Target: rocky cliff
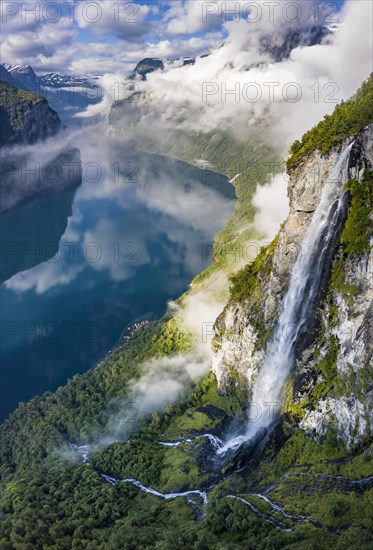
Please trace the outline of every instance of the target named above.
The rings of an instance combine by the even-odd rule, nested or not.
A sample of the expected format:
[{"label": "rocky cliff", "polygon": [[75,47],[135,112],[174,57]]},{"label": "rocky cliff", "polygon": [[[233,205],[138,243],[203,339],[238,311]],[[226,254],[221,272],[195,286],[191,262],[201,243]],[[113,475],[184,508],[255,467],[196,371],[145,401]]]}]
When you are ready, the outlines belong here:
[{"label": "rocky cliff", "polygon": [[0,120],[2,129],[1,131],[0,146],[18,144],[31,144],[55,135],[61,128],[61,122],[57,113],[50,108],[47,101],[44,97],[19,89],[7,82],[0,81]]},{"label": "rocky cliff", "polygon": [[[251,265],[233,280],[232,299],[216,323],[213,356],[213,370],[223,393],[233,385],[244,387],[249,394],[264,358],[268,339],[275,324],[280,305],[288,286],[293,266],[299,254],[302,241],[320,199],[322,189],[342,151],[353,141],[348,170],[349,181],[345,191],[348,203],[344,226],[335,230],[335,238],[329,254],[329,261],[325,260],[323,281],[307,325],[296,346],[296,361],[283,396],[283,414],[296,420],[299,426],[317,439],[322,439],[332,425],[347,445],[355,443],[370,431],[372,424],[373,372],[372,366],[373,292],[373,259],[371,231],[372,207],[373,125],[369,125],[355,136],[350,137],[322,156],[317,150],[305,156],[289,170],[288,192],[290,212],[275,241]],[[316,263],[319,251],[311,250]],[[285,330],[282,338],[288,338]]]}]

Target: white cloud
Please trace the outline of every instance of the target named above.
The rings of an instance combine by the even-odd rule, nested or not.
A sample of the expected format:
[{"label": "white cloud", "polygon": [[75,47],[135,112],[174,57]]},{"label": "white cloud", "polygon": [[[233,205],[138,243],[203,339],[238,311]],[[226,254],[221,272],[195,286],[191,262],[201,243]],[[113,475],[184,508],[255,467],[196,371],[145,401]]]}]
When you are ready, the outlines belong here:
[{"label": "white cloud", "polygon": [[39,265],[32,269],[17,274],[4,283],[7,288],[20,293],[34,289],[37,294],[42,294],[59,285],[66,285],[72,282],[85,267],[83,264],[66,264],[61,270],[61,261],[56,258],[56,261],[51,260]]},{"label": "white cloud", "polygon": [[209,370],[209,361],[198,353],[193,353],[175,355],[170,357],[164,356],[141,365],[141,375],[140,379],[132,381],[126,398],[121,401],[113,402],[111,407],[116,410],[108,421],[105,431],[105,436],[101,438],[99,442],[94,444],[95,449],[108,445],[115,441],[125,440],[141,418],[154,411],[160,412],[177,401],[184,396],[188,383],[203,376]]},{"label": "white cloud", "polygon": [[281,223],[286,219],[289,211],[289,205],[287,195],[288,176],[283,173],[275,176],[272,182],[266,185],[258,187],[253,198],[253,204],[258,210],[254,220],[255,226],[263,235],[264,239],[272,240],[278,231]]},{"label": "white cloud", "polygon": [[148,19],[148,15],[157,10],[156,6],[140,4],[134,2],[130,3],[126,0],[120,0],[116,2],[82,2],[76,5],[75,12],[75,20],[81,29],[88,29],[94,33],[100,35],[112,34],[123,40],[129,41],[133,40],[137,41],[142,38],[152,30],[153,26]]},{"label": "white cloud", "polygon": [[221,41],[222,32],[201,37],[190,36],[171,41],[166,29],[168,19],[159,14],[160,6],[152,2],[139,4],[122,0],[115,2],[90,2],[86,0],[79,2],[65,2],[64,0],[32,2],[27,2],[4,0],[1,4],[2,22],[2,61],[14,64],[29,64],[38,72],[57,72],[79,74],[100,74],[119,71],[124,75],[128,75],[137,63],[145,57],[175,58],[181,56],[199,55],[218,45]]},{"label": "white cloud", "polygon": [[77,31],[72,29],[68,19],[64,18],[57,23],[49,25],[37,25],[33,30],[26,30],[23,28],[21,32],[13,32],[4,36],[2,42],[2,59],[14,63],[26,64],[39,57],[50,58],[61,49],[72,45],[74,40],[77,36]]},{"label": "white cloud", "polygon": [[[363,0],[357,0],[347,3],[342,15],[344,20],[339,31],[330,37],[330,44],[294,48],[290,56],[277,63],[272,60],[269,53],[263,50],[263,38],[272,37],[276,46],[279,38],[292,30],[292,25],[280,25],[278,21],[272,24],[264,20],[253,26],[242,20],[238,22],[231,21],[225,25],[229,35],[223,47],[216,49],[207,58],[199,58],[194,65],[176,68],[170,65],[162,72],[149,74],[146,82],[141,83],[141,90],[146,91],[146,107],[142,109],[142,122],[135,121],[139,130],[147,135],[176,128],[200,132],[209,132],[221,127],[244,139],[253,132],[252,126],[255,122],[264,127],[271,127],[272,140],[279,144],[284,155],[292,142],[334,109],[336,102],[349,98],[371,71],[371,57],[372,35],[370,25],[372,13],[372,4]],[[202,97],[207,84],[213,88],[214,93]],[[356,27],[359,28],[359,40],[356,39]],[[236,94],[223,92],[235,90]]]},{"label": "white cloud", "polygon": [[139,411],[142,416],[152,411],[160,411],[166,406],[175,402],[179,397],[185,388],[185,382],[196,379],[206,373],[209,367],[208,362],[203,358],[191,353],[156,359],[142,366],[144,374],[139,380],[134,382],[132,386],[130,400],[136,402],[139,406]]},{"label": "white cloud", "polygon": [[210,2],[211,7],[215,13],[215,7],[217,7],[216,13],[207,14],[206,5],[208,3],[201,0],[190,0],[182,1],[180,0],[172,2],[169,9],[165,15],[165,20],[167,24],[166,32],[173,34],[189,34],[198,33],[202,31],[208,31],[217,27],[221,24],[221,19],[220,10],[217,5],[222,3]]}]

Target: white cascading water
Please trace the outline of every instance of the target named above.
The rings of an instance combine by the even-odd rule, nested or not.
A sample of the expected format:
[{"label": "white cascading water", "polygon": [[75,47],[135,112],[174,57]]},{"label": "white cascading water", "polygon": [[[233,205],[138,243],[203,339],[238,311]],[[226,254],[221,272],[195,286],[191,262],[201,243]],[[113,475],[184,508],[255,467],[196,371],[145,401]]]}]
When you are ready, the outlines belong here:
[{"label": "white cascading water", "polygon": [[[236,450],[245,442],[250,440],[262,428],[267,428],[272,422],[281,405],[281,395],[283,388],[294,362],[294,348],[301,330],[307,321],[307,316],[311,307],[313,298],[318,289],[322,274],[323,263],[335,233],[335,227],[345,206],[345,197],[341,192],[342,184],[346,183],[348,176],[348,165],[352,143],[341,154],[322,191],[320,202],[315,211],[310,225],[303,240],[300,253],[294,265],[288,290],[283,301],[277,323],[269,344],[265,359],[253,389],[248,425],[246,433],[228,440],[216,453],[223,454],[230,450]],[[317,257],[313,252],[317,250]]]}]

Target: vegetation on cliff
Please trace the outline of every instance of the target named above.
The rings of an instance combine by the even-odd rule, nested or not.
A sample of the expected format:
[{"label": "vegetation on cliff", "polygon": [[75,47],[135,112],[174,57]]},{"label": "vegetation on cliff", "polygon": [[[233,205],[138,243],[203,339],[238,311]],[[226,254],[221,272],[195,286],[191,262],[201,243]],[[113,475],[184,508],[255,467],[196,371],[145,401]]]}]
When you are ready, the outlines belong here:
[{"label": "vegetation on cliff", "polygon": [[6,144],[21,143],[31,143],[55,134],[61,127],[61,122],[56,112],[49,108],[47,100],[42,96],[17,88],[11,84],[4,81],[0,81],[0,121],[2,127],[0,141],[0,147]]},{"label": "vegetation on cliff", "polygon": [[237,301],[249,300],[252,301],[254,292],[259,290],[263,283],[264,279],[268,277],[272,269],[272,258],[278,242],[278,236],[266,247],[262,247],[259,253],[255,259],[242,269],[235,275],[231,277],[231,299]]},{"label": "vegetation on cliff", "polygon": [[323,154],[325,154],[347,136],[352,135],[362,128],[373,122],[373,72],[368,79],[351,99],[336,106],[336,107],[331,115],[326,115],[323,120],[310,130],[306,132],[300,141],[296,140],[290,149],[290,157],[288,160],[288,168],[293,165],[304,155],[313,151],[318,150]]},{"label": "vegetation on cliff", "polygon": [[373,172],[366,170],[363,177],[362,182],[351,180],[348,182],[347,189],[350,193],[352,198],[348,216],[341,238],[341,243],[343,246],[345,255],[353,254],[357,255],[370,251],[370,240],[373,233]]},{"label": "vegetation on cliff", "polygon": [[[337,359],[339,351],[339,341],[337,336],[331,335],[331,330],[337,328],[342,316],[340,298],[342,297],[349,308],[353,307],[355,298],[359,293],[359,287],[355,284],[351,284],[347,266],[347,262],[363,256],[370,251],[370,240],[372,235],[373,223],[373,171],[365,170],[362,181],[352,180],[347,181],[346,189],[350,195],[350,204],[345,225],[340,238],[340,245],[334,261],[326,298],[320,312],[323,322],[315,355],[316,364],[315,368],[322,376],[313,390],[312,399],[313,403],[317,403],[321,398],[327,395],[337,397],[344,395],[348,396],[352,394],[363,400],[373,380],[373,370],[370,364],[361,369],[357,369],[354,365],[349,365],[349,372],[343,373],[337,370]],[[327,349],[326,353],[320,361],[318,355],[321,349]]]}]

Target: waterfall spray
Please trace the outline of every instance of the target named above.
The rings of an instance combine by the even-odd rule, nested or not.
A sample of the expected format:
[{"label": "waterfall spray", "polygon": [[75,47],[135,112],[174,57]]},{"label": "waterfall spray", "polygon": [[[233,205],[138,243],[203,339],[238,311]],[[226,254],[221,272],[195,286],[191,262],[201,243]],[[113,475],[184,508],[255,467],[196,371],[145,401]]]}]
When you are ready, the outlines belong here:
[{"label": "waterfall spray", "polygon": [[255,436],[261,428],[264,432],[272,423],[281,406],[281,394],[290,371],[295,361],[295,348],[298,338],[305,327],[322,279],[323,265],[338,227],[343,222],[346,209],[346,194],[341,193],[342,184],[346,183],[348,176],[348,163],[353,142],[341,154],[322,191],[320,201],[315,211],[310,225],[303,240],[300,252],[293,268],[289,287],[282,304],[276,325],[269,343],[264,361],[253,389],[247,428],[244,434],[229,440],[216,453],[223,454],[230,450],[235,450]]}]

